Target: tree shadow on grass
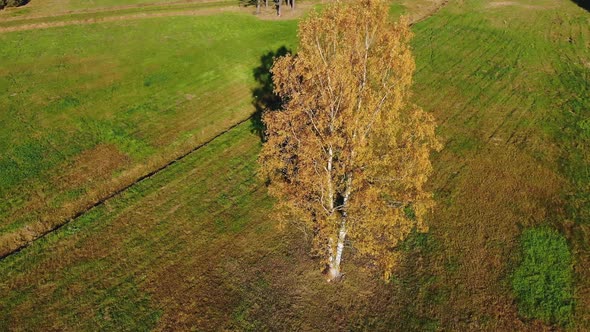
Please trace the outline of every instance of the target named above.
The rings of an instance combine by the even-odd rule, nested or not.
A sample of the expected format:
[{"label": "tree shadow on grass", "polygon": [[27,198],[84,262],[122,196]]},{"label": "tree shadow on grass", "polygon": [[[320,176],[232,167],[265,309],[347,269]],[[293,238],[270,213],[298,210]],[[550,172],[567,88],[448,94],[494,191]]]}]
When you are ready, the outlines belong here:
[{"label": "tree shadow on grass", "polygon": [[251,119],[253,129],[251,130],[255,133],[264,141],[266,128],[262,120],[263,113],[270,111],[277,111],[281,109],[283,105],[283,99],[274,93],[273,76],[271,72],[275,59],[292,53],[292,51],[284,46],[282,46],[275,51],[271,51],[261,56],[260,61],[260,65],[253,70],[253,75],[257,83],[256,87],[252,90],[253,104],[256,110]]},{"label": "tree shadow on grass", "polygon": [[575,3],[580,7],[590,12],[590,0],[571,0]]}]

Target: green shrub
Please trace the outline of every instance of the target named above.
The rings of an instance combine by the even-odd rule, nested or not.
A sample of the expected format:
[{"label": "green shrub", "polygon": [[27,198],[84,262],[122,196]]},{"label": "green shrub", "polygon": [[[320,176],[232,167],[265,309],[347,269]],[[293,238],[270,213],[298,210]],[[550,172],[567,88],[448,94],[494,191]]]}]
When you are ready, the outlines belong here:
[{"label": "green shrub", "polygon": [[521,236],[521,262],[512,275],[512,287],[518,299],[520,313],[527,318],[537,318],[549,323],[565,325],[571,322],[573,308],[572,287],[573,269],[571,255],[565,238],[556,231],[546,227],[526,230]]}]

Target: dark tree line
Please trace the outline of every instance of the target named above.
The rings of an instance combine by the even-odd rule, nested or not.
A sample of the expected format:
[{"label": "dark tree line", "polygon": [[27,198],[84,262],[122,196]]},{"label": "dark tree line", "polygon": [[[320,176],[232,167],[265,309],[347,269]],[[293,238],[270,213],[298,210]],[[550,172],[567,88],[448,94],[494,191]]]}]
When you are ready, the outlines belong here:
[{"label": "dark tree line", "polygon": [[286,5],[293,10],[295,9],[296,1],[297,0],[245,0],[240,0],[240,4],[244,6],[256,6],[257,10],[256,11],[257,14],[260,13],[261,7],[264,5],[267,9],[269,6],[270,1],[270,5],[275,7],[278,16],[281,16],[282,12],[283,6]]},{"label": "dark tree line", "polygon": [[28,0],[0,0],[0,10],[7,7],[16,7],[24,5],[28,3]]}]

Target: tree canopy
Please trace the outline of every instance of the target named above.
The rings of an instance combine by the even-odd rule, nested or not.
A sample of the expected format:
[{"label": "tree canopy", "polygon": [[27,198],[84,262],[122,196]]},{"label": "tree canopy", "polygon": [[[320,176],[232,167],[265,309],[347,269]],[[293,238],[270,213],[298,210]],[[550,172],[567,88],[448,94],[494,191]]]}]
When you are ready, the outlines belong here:
[{"label": "tree canopy", "polygon": [[432,170],[429,154],[440,147],[435,135],[435,122],[432,116],[410,102],[410,89],[415,65],[409,43],[411,36],[408,20],[403,18],[397,23],[391,23],[385,0],[361,0],[350,3],[330,5],[324,12],[313,14],[299,25],[300,46],[297,54],[278,58],[272,69],[275,92],[283,101],[282,110],[265,112],[263,119],[266,129],[266,140],[259,159],[263,178],[268,181],[269,193],[276,198],[281,220],[302,220],[314,233],[314,249],[329,268],[329,281],[341,277],[340,265],[346,240],[350,242],[359,253],[371,258],[388,279],[399,257],[395,247],[414,229],[425,230],[424,216],[433,205],[432,195],[424,186]]}]

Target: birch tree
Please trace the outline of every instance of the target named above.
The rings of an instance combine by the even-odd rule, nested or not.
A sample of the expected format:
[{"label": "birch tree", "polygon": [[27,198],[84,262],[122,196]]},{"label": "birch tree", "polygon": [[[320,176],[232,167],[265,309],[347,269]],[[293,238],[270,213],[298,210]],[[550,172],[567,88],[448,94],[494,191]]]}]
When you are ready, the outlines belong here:
[{"label": "birch tree", "polygon": [[272,69],[275,93],[282,98],[284,105],[281,111],[267,112],[262,116],[266,129],[266,139],[259,159],[262,177],[267,181],[269,193],[277,199],[276,208],[282,220],[294,218],[305,223],[314,235],[314,251],[321,256],[327,267],[329,282],[341,278],[341,264],[346,243],[350,243],[360,254],[365,255],[389,278],[398,258],[397,246],[414,228],[425,232],[424,216],[433,205],[432,195],[424,187],[432,168],[429,158],[431,151],[441,148],[435,136],[435,123],[433,117],[409,101],[412,78],[415,67],[409,44],[411,36],[407,19],[391,24],[385,0],[360,0],[353,3],[331,5],[321,14],[315,13],[299,25],[300,46],[297,55],[288,55],[277,59]]}]

